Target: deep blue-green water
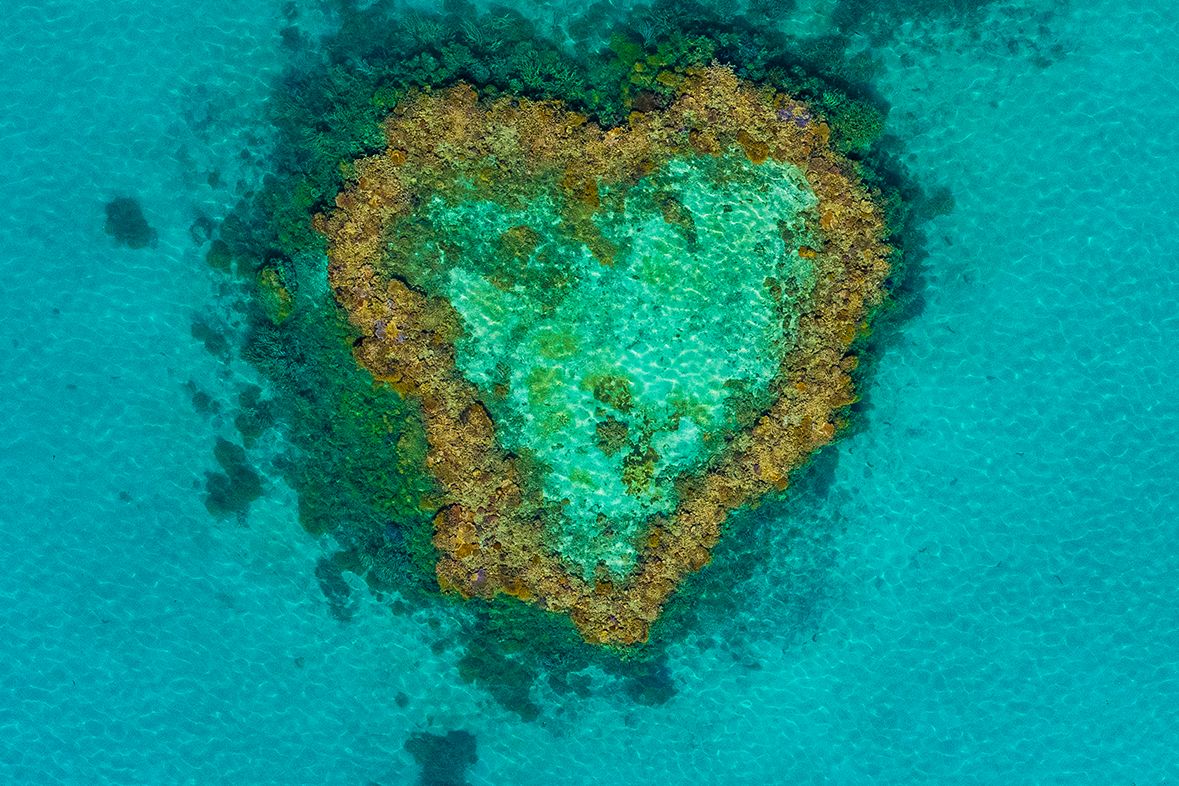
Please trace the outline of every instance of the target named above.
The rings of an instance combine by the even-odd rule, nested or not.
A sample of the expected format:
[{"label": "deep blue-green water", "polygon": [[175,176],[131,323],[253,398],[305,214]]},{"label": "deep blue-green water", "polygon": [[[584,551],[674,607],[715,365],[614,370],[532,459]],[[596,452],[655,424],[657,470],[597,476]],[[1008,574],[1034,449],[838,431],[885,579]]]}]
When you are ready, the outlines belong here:
[{"label": "deep blue-green water", "polygon": [[[1179,781],[1179,408],[1171,379],[1179,360],[1179,6],[1167,0],[992,3],[967,16],[896,11],[884,35],[851,34],[850,47],[880,61],[869,83],[890,109],[887,128],[923,189],[949,189],[954,205],[925,224],[924,309],[899,328],[874,373],[863,429],[837,444],[833,481],[820,497],[779,506],[760,526],[775,555],[742,586],[743,607],[672,645],[666,664],[676,695],[653,706],[599,690],[584,698],[534,686],[540,717],[526,722],[456,675],[456,651],[435,645],[451,623],[426,606],[394,614],[356,586],[351,622],[334,618],[314,572],[328,545],[299,528],[293,495],[260,457],[267,492],[243,519],[210,517],[203,500],[215,436],[234,432],[230,404],[256,372],[233,355],[208,352],[193,317],[219,314],[220,282],[205,263],[200,216],[217,221],[266,174],[266,104],[279,74],[301,55],[279,33],[293,24],[310,40],[340,20],[332,4],[48,0],[6,4],[0,29],[0,165],[7,191],[0,255],[0,781],[13,784],[434,783],[404,745],[415,734],[471,733],[478,759],[455,771],[470,784],[1021,783],[1161,784]],[[134,195],[158,239],[142,250],[117,245],[104,230],[106,202]],[[805,2],[780,22],[803,38],[830,32],[832,3]],[[564,9],[530,5],[524,11],[545,25]],[[194,389],[223,404],[218,412],[193,406]]]}]

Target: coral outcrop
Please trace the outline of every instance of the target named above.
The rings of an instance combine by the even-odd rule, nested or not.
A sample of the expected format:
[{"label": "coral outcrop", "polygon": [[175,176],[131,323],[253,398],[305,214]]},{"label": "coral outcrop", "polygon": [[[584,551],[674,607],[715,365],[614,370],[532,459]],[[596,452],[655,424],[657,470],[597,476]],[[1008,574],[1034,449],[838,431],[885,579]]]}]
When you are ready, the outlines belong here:
[{"label": "coral outcrop", "polygon": [[[355,358],[378,379],[420,402],[428,444],[427,466],[445,495],[434,521],[438,583],[467,597],[506,594],[571,617],[587,641],[615,644],[640,643],[683,577],[705,565],[729,513],[787,485],[789,473],[836,435],[841,410],[855,400],[850,374],[857,362],[849,347],[881,296],[891,250],[884,242],[883,216],[851,163],[833,150],[829,126],[792,97],[738,79],[729,68],[714,66],[675,74],[676,93],[667,108],[632,112],[625,125],[603,129],[557,102],[504,97],[486,101],[464,85],[402,97],[384,125],[386,152],[354,162],[355,175],[315,227],[328,239],[329,277],[335,297],[361,335],[354,347]],[[752,199],[772,187],[765,174],[797,173],[797,198],[783,219],[775,258],[796,266],[806,287],[769,274],[761,284],[779,308],[770,345],[779,349],[769,374],[750,372],[722,398],[727,416],[693,415],[716,426],[698,460],[677,465],[664,460],[634,412],[655,406],[624,376],[601,375],[584,382],[593,417],[585,426],[585,443],[606,466],[624,469],[626,493],[644,501],[627,510],[641,518],[623,569],[587,566],[562,553],[558,536],[577,494],[559,500],[547,478],[562,456],[508,439],[516,377],[473,374],[472,311],[457,302],[454,259],[475,254],[447,232],[448,221],[477,219],[461,205],[495,205],[502,215],[524,215],[541,203],[555,238],[584,252],[593,265],[538,264],[549,243],[535,220],[501,228],[493,238],[495,266],[481,267],[482,279],[499,292],[518,291],[528,276],[548,276],[535,291],[568,292],[571,279],[631,265],[638,240],[610,230],[611,222],[646,198],[665,226],[675,254],[698,253],[709,233],[684,199],[650,185],[678,167],[710,172],[717,183],[742,182]],[[579,342],[550,332],[539,350],[555,369],[572,362]],[[547,382],[543,374],[531,374],[532,402]]]}]

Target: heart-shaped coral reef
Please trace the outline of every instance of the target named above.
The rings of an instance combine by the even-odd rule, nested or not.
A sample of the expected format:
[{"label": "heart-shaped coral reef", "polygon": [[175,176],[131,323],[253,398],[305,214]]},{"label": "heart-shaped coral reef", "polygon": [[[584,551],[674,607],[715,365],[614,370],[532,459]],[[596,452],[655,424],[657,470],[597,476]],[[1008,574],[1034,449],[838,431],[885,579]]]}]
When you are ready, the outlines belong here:
[{"label": "heart-shaped coral reef", "polygon": [[467,596],[510,595],[570,616],[589,642],[640,643],[683,576],[706,565],[728,513],[786,485],[789,473],[834,436],[839,411],[853,401],[850,345],[871,309],[879,304],[888,267],[881,212],[849,163],[830,148],[828,127],[789,96],[742,82],[724,67],[711,67],[678,77],[676,98],[666,109],[632,113],[626,125],[604,130],[557,103],[514,98],[481,99],[467,86],[403,98],[384,125],[388,150],[355,163],[355,177],[316,227],[329,239],[330,281],[337,299],[361,334],[354,355],[377,379],[420,401],[429,447],[427,465],[446,497],[434,523],[438,583]]}]

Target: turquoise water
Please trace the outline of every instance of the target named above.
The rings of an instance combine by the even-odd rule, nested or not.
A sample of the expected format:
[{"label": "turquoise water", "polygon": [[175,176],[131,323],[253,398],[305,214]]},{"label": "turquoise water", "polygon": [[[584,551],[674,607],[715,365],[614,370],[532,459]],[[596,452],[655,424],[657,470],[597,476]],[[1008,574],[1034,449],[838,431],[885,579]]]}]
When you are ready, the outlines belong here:
[{"label": "turquoise water", "polygon": [[[254,372],[199,328],[229,297],[205,263],[200,216],[218,219],[265,174],[268,133],[262,114],[274,80],[299,53],[280,32],[294,22],[305,37],[334,24],[335,6],[267,4],[91,4],[63,1],[9,8],[0,38],[0,157],[10,196],[0,238],[5,285],[0,294],[0,533],[0,780],[13,783],[455,783],[414,760],[424,734],[474,734],[475,761],[453,754],[468,784],[823,783],[1170,783],[1179,778],[1179,512],[1179,475],[1171,460],[1179,413],[1167,374],[1179,360],[1179,167],[1179,8],[1167,3],[990,4],[966,20],[919,13],[849,42],[881,62],[870,84],[891,107],[887,128],[922,188],[954,197],[927,201],[924,309],[901,327],[876,368],[861,429],[825,454],[827,477],[760,511],[749,541],[770,555],[748,572],[739,612],[708,618],[672,648],[666,665],[677,694],[655,706],[600,690],[583,699],[534,686],[540,717],[528,723],[456,676],[455,619],[424,606],[394,615],[354,584],[352,621],[339,623],[316,580],[316,563],[331,547],[300,529],[292,493],[277,479],[278,438],[269,432],[254,451],[266,491],[243,518],[211,518],[203,501],[216,436],[234,437],[235,400]],[[104,231],[106,202],[134,195],[158,239],[143,250],[117,246]],[[828,32],[830,5],[805,2],[779,20],[794,33]],[[558,12],[541,6],[527,11],[542,22]]]}]

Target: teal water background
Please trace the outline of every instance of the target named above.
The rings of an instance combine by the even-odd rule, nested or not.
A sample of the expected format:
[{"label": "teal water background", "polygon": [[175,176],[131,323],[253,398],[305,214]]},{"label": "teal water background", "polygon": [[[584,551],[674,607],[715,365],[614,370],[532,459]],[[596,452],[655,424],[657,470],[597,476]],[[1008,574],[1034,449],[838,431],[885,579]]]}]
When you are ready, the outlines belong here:
[{"label": "teal water background", "polygon": [[[1164,784],[1179,778],[1179,475],[1173,459],[1179,416],[1170,374],[1179,362],[1179,8],[1171,2],[994,5],[972,24],[903,24],[875,51],[888,65],[875,82],[918,180],[953,192],[954,210],[930,223],[924,308],[881,359],[864,430],[839,444],[834,480],[821,500],[785,508],[766,536],[781,553],[747,585],[745,611],[675,647],[669,665],[679,694],[656,708],[601,695],[575,700],[536,690],[543,717],[526,724],[456,677],[453,653],[429,648],[440,632],[425,612],[394,616],[366,597],[349,625],[333,620],[313,572],[326,547],[299,529],[290,492],[273,481],[246,521],[211,519],[202,502],[214,435],[232,433],[231,415],[196,412],[187,382],[226,402],[251,378],[249,368],[211,355],[190,330],[194,313],[217,306],[218,292],[188,229],[198,214],[219,218],[260,172],[268,137],[258,117],[284,61],[282,4],[53,1],[6,7],[0,38],[0,160],[9,194],[0,233],[0,731],[0,783],[416,783],[420,770],[403,746],[413,732],[466,729],[479,741],[469,784],[1020,783]],[[160,238],[153,249],[118,248],[103,231],[105,201],[136,195]],[[331,23],[308,5],[302,24]]]}]

